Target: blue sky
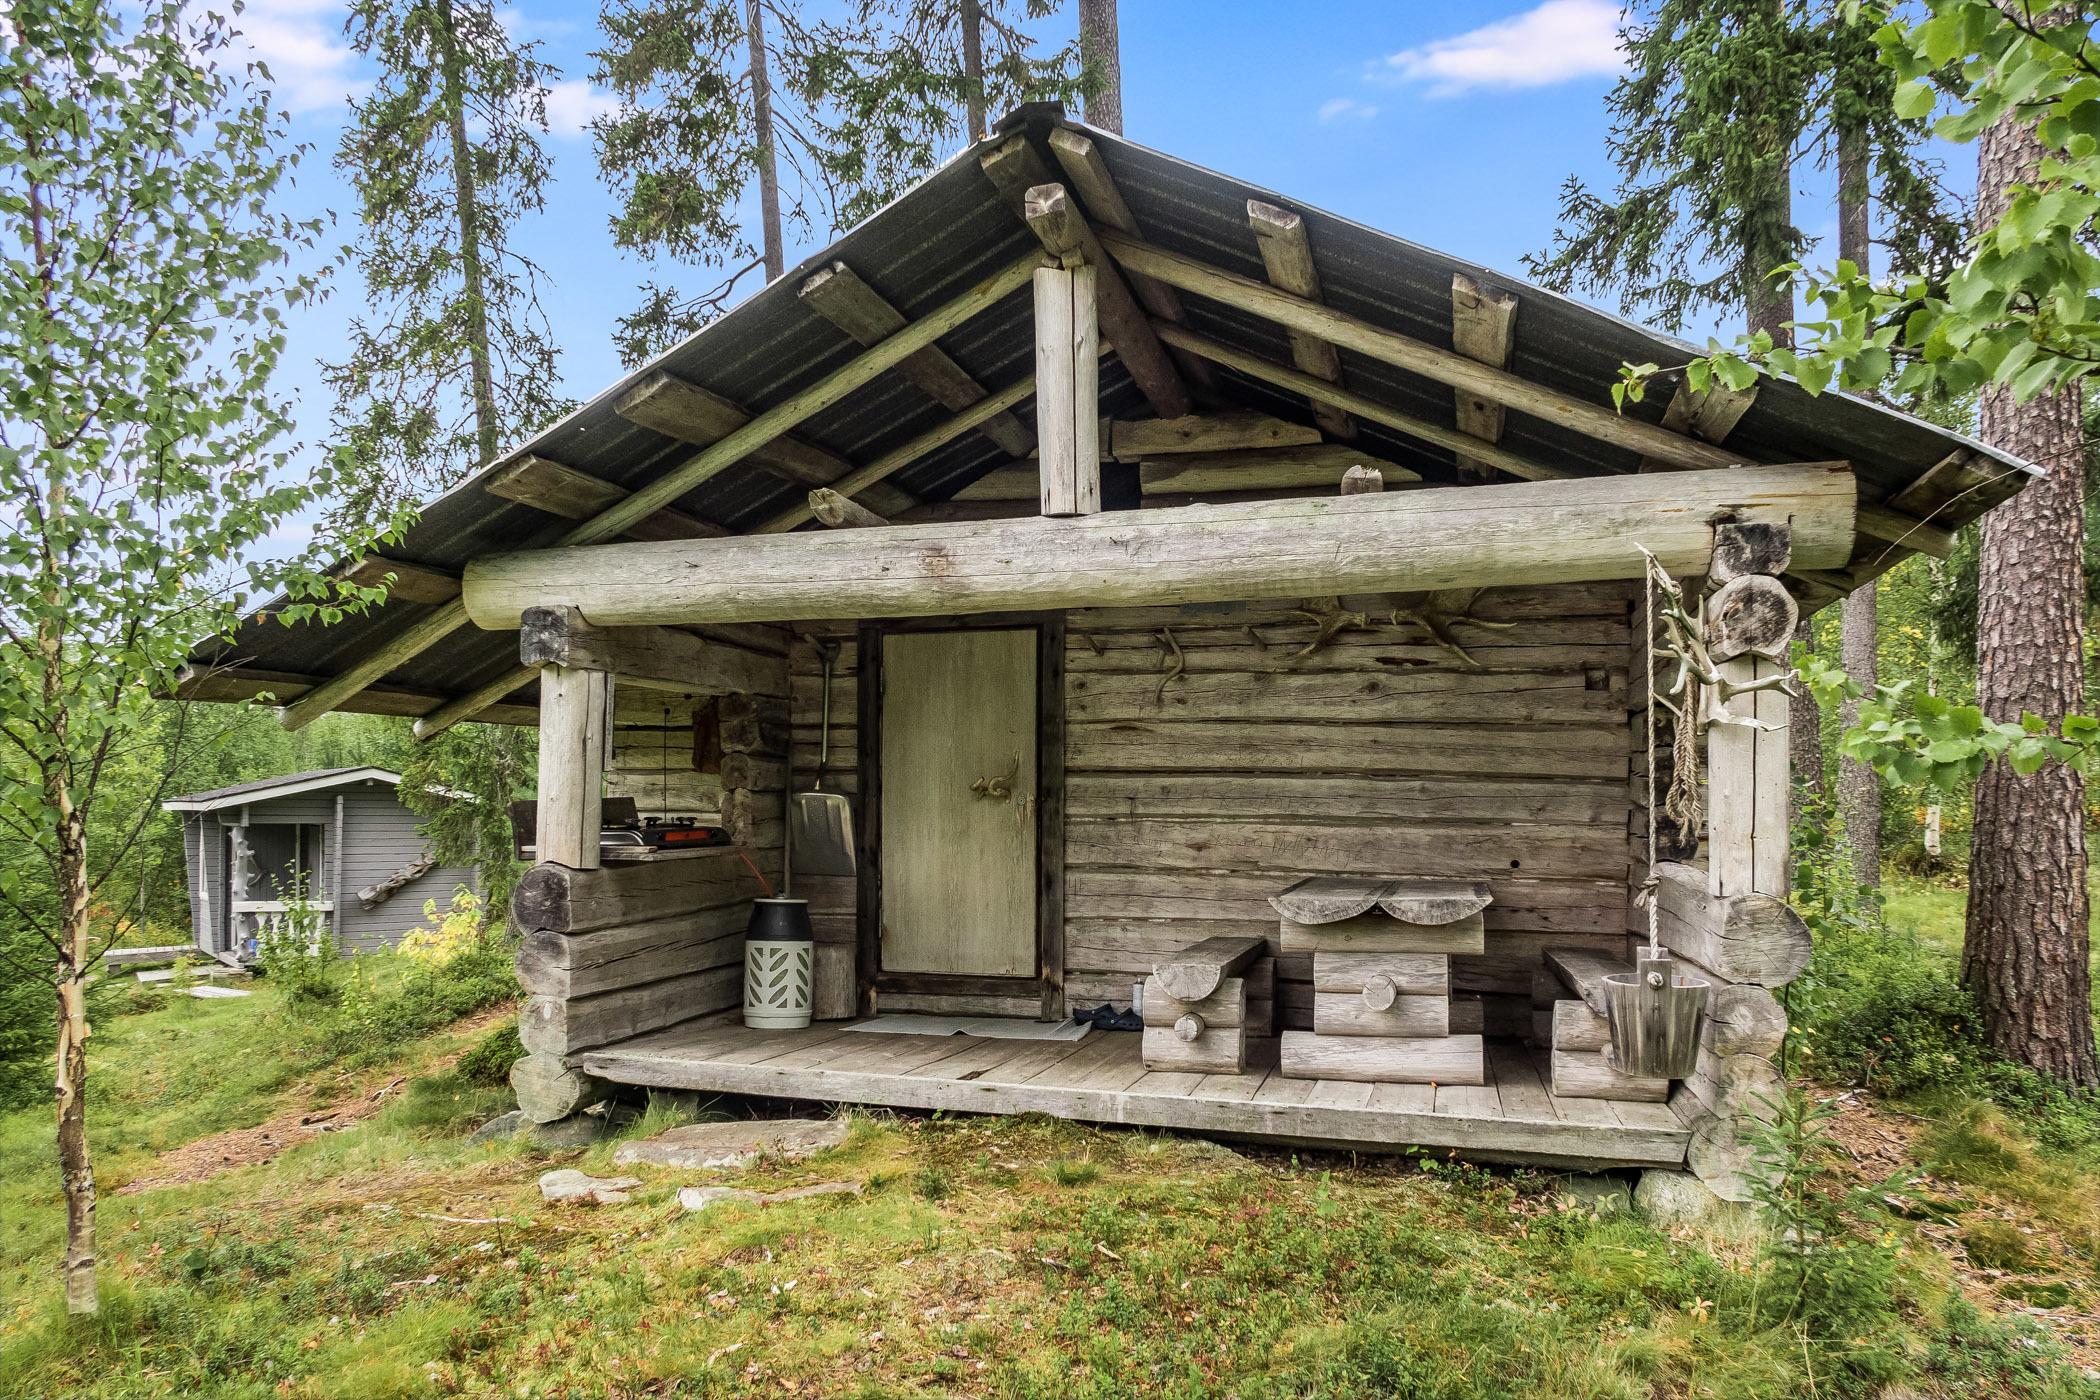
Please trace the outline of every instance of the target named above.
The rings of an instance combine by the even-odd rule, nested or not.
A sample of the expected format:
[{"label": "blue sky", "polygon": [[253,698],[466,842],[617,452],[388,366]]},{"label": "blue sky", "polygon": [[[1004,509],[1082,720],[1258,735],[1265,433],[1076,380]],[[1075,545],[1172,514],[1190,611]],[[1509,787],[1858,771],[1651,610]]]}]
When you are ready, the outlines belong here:
[{"label": "blue sky", "polygon": [[[1551,241],[1561,183],[1570,173],[1609,187],[1604,99],[1619,69],[1616,0],[1435,4],[1333,0],[1289,6],[1197,0],[1122,0],[1121,39],[1126,134],[1132,139],[1287,193],[1293,198],[1514,274],[1521,256]],[[621,373],[609,331],[651,269],[615,251],[606,226],[611,204],[597,178],[586,122],[605,102],[588,84],[598,11],[590,0],[514,0],[514,24],[562,74],[549,99],[555,179],[547,211],[518,230],[517,243],[549,272],[545,303],[560,342],[566,391],[586,399]],[[345,100],[369,75],[341,38],[343,0],[251,0],[242,24],[275,76],[296,137],[314,145],[294,196],[303,209],[338,211],[337,241],[350,239],[354,202],[329,163],[342,127]],[[341,353],[343,328],[362,294],[353,272],[338,279],[331,299],[296,320],[282,387],[298,396],[302,437],[326,440],[329,398],[313,366]],[[1806,172],[1796,214],[1811,237],[1833,229],[1824,182]],[[1038,30],[1051,42],[1068,39],[1074,24],[1070,0]],[[703,287],[717,280],[705,270],[654,270]],[[1950,184],[1968,184],[1960,153],[1953,157]]]}]

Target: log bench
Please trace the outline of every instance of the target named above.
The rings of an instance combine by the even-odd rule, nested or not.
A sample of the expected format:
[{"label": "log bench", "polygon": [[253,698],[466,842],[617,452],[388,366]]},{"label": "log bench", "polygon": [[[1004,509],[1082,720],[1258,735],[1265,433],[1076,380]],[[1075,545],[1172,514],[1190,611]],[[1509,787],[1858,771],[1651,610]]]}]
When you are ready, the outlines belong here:
[{"label": "log bench", "polygon": [[1147,1070],[1239,1074],[1248,1067],[1250,1042],[1274,1035],[1275,967],[1266,939],[1256,936],[1216,936],[1163,957],[1143,984],[1141,1013],[1144,1024],[1141,1052]]},{"label": "log bench", "polygon": [[[1626,1074],[1612,1062],[1603,980],[1607,974],[1633,972],[1632,966],[1587,949],[1559,948],[1544,952],[1543,989],[1551,993],[1542,1009],[1550,1052],[1550,1090],[1555,1096],[1623,1101],[1664,1102],[1669,1098],[1669,1080]],[[1572,1000],[1559,997],[1562,988],[1574,993]]]}]

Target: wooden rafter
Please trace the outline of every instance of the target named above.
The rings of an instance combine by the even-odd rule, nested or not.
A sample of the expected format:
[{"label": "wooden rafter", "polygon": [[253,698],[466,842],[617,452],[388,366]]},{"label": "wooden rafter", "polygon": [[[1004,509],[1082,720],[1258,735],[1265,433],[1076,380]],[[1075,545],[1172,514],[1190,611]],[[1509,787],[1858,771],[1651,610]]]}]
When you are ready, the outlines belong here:
[{"label": "wooden rafter", "polygon": [[[799,291],[801,301],[861,345],[870,347],[905,328],[907,319],[843,262],[835,262],[806,278]],[[938,346],[927,346],[899,364],[897,373],[913,382],[944,407],[959,412],[987,396],[985,388]],[[987,419],[977,430],[1013,456],[1025,456],[1034,449],[1034,434],[1010,412]]]},{"label": "wooden rafter", "polygon": [[[1507,370],[1513,352],[1517,298],[1482,287],[1471,278],[1455,272],[1452,279],[1453,345],[1455,351],[1480,363]],[[1489,443],[1499,443],[1504,428],[1505,406],[1459,388],[1454,393],[1457,425],[1462,432]],[[1458,478],[1463,482],[1482,482],[1494,480],[1494,466],[1467,452],[1457,455]]]},{"label": "wooden rafter", "polygon": [[1632,451],[1650,453],[1685,468],[1715,468],[1742,464],[1740,456],[1643,420],[1619,414],[1608,404],[1587,401],[1524,379],[1508,371],[1483,365],[1455,352],[1369,323],[1318,303],[1309,302],[1263,283],[1117,234],[1104,235],[1103,244],[1119,262],[1191,292],[1211,297],[1286,327],[1322,336],[1337,345],[1455,388],[1461,388],[1531,416]]},{"label": "wooden rafter", "polygon": [[1184,348],[1222,365],[1287,390],[1326,400],[1362,419],[1382,424],[1419,441],[1454,452],[1469,452],[1509,474],[1525,480],[1544,480],[1576,475],[1573,471],[1536,462],[1494,444],[1483,444],[1451,428],[1395,410],[1355,392],[1328,383],[1302,371],[1255,356],[1176,327],[1161,324],[1158,332],[1168,344]]},{"label": "wooden rafter", "polygon": [[[1139,238],[1143,234],[1093,141],[1078,132],[1060,127],[1049,133],[1048,144],[1071,189],[1091,218],[1101,225]],[[1177,293],[1171,287],[1140,275],[1128,278],[1134,295],[1154,317],[1181,325],[1186,319]],[[1169,350],[1185,381],[1206,392],[1213,386],[1209,366],[1198,358]]]},{"label": "wooden rafter", "polygon": [[[1758,386],[1738,391],[1714,382],[1705,392],[1694,392],[1686,380],[1679,378],[1666,409],[1661,424],[1672,431],[1687,434],[1717,445],[1723,443],[1755,401]],[[1639,469],[1643,471],[1667,470],[1675,468],[1676,463],[1651,457],[1643,460]]]},{"label": "wooden rafter", "polygon": [[[295,673],[239,667],[196,667],[185,670],[174,691],[175,699],[218,702],[246,702],[266,696],[280,704],[294,700],[323,682],[325,678]],[[338,708],[348,712],[413,718],[429,714],[450,702],[451,697],[398,687],[376,686],[367,688]],[[483,722],[529,725],[536,721],[533,706],[498,706],[482,713]]]},{"label": "wooden rafter", "polygon": [[[1245,209],[1271,285],[1311,302],[1322,301],[1321,287],[1303,217],[1297,212],[1250,198]],[[1339,386],[1344,382],[1339,352],[1332,343],[1295,328],[1288,333],[1293,361],[1300,370]],[[1330,402],[1314,402],[1314,416],[1321,429],[1344,440],[1355,437],[1356,427],[1349,415]]]},{"label": "wooden rafter", "polygon": [[457,573],[369,553],[341,569],[338,577],[362,587],[387,587],[389,601],[423,604],[442,604],[459,596],[460,583]]},{"label": "wooden rafter", "polygon": [[[1033,252],[971,286],[900,333],[867,350],[842,367],[761,414],[560,537],[556,543],[569,546],[598,543],[618,537],[707,480],[895,366],[911,354],[1027,285],[1043,257]],[[295,730],[382,679],[387,672],[443,642],[469,620],[458,600],[435,608],[281,711],[281,722]],[[467,706],[494,704],[503,697],[491,685],[427,717],[431,734],[476,712]]]},{"label": "wooden rafter", "polygon": [[[831,489],[845,497],[859,497],[877,483],[972,429],[991,414],[1007,411],[1034,391],[1034,378],[1032,374],[982,400],[833,483]],[[789,508],[752,529],[751,534],[780,533],[795,529],[813,518],[806,501]]]},{"label": "wooden rafter", "polygon": [[[666,373],[656,372],[621,396],[614,411],[627,420],[696,446],[710,446],[748,423],[753,415],[728,399]],[[828,485],[853,471],[853,464],[841,456],[791,434],[784,434],[750,453],[750,461],[778,477],[804,487]],[[907,509],[917,501],[892,486],[878,504],[886,510]]]},{"label": "wooden rafter", "polygon": [[881,526],[889,523],[884,517],[830,488],[816,488],[809,493],[807,502],[810,513],[817,522],[829,528],[860,528]]},{"label": "wooden rafter", "polygon": [[[1122,273],[1103,252],[1097,236],[1076,205],[1053,180],[1048,167],[1026,136],[1017,133],[981,158],[981,167],[1008,203],[1053,256],[1064,262],[1086,262],[1097,266],[1097,318],[1103,346],[1112,346],[1155,412],[1162,417],[1175,417],[1189,412],[1190,400],[1185,385],[1159,342]],[[1045,196],[1038,207],[1030,209],[1031,191],[1055,186],[1062,198]]]},{"label": "wooden rafter", "polygon": [[[537,455],[525,454],[482,479],[482,489],[494,496],[523,504],[564,519],[588,520],[629,495],[628,489]],[[708,538],[728,533],[724,527],[668,506],[634,523],[625,533],[631,539]]]},{"label": "wooden rafter", "polygon": [[1361,467],[1379,474],[1382,482],[1416,482],[1420,475],[1404,467],[1373,457],[1345,444],[1329,443],[1264,451],[1208,453],[1143,461],[1140,466],[1141,491],[1147,496],[1165,493],[1194,495],[1260,490],[1303,490],[1331,492],[1350,470]]}]

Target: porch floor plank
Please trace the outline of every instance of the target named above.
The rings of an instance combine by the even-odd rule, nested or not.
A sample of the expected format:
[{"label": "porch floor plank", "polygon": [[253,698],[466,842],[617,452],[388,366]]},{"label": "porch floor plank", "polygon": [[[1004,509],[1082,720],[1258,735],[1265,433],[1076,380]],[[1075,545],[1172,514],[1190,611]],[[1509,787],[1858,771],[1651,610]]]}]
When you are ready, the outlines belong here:
[{"label": "porch floor plank", "polygon": [[1396,1151],[1413,1146],[1447,1149],[1472,1158],[1586,1167],[1683,1165],[1690,1134],[1663,1105],[1561,1100],[1548,1092],[1534,1053],[1508,1043],[1490,1043],[1486,1086],[1399,1085],[1289,1079],[1259,1067],[1242,1076],[1145,1071],[1136,1034],[1095,1031],[1079,1042],[997,1041],[965,1036],[876,1036],[846,1032],[843,1023],[821,1023],[801,1031],[747,1032],[732,1020],[696,1022],[584,1052],[579,1067],[615,1083],[927,1110],[1004,1114],[1034,1112],[1094,1123],[1140,1125],[1292,1145],[1366,1151]]}]

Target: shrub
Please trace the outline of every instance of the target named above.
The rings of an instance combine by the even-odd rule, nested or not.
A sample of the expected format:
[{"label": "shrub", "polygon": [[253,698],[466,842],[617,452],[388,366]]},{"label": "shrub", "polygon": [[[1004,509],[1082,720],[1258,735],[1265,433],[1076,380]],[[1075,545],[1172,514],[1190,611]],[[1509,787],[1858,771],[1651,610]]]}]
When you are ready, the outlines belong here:
[{"label": "shrub", "polygon": [[417,966],[428,969],[442,968],[476,947],[483,934],[482,904],[478,896],[464,885],[455,889],[448,906],[441,911],[434,898],[423,905],[425,923],[406,932],[395,951]]},{"label": "shrub", "polygon": [[325,1048],[336,1056],[368,1051],[384,1054],[401,1043],[422,1037],[466,1015],[514,997],[518,991],[509,948],[484,941],[438,968],[412,967],[391,989],[383,988],[371,968],[388,954],[377,954],[354,960],[335,1015],[322,1022],[319,1035]]},{"label": "shrub", "polygon": [[1974,1003],[1944,962],[1907,933],[1888,931],[1876,935],[1839,937],[1816,948],[1816,980],[1807,998],[1805,1067],[1825,1079],[1874,1087],[1896,1094],[1971,1085],[1988,1055]]},{"label": "shrub", "polygon": [[519,1036],[516,1021],[512,1019],[489,1033],[459,1059],[458,1072],[471,1082],[484,1085],[499,1085],[507,1082],[511,1066],[525,1054]]},{"label": "shrub", "polygon": [[284,898],[287,908],[283,918],[267,924],[258,940],[256,961],[264,976],[280,987],[289,1004],[308,1007],[332,1004],[339,998],[341,961],[330,939],[325,935],[321,915],[308,898],[303,882],[295,882]]}]

